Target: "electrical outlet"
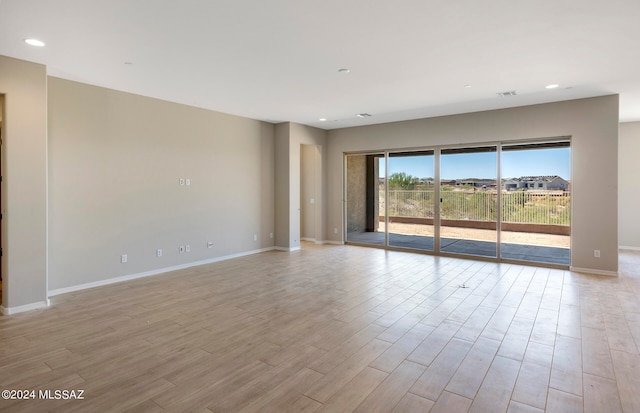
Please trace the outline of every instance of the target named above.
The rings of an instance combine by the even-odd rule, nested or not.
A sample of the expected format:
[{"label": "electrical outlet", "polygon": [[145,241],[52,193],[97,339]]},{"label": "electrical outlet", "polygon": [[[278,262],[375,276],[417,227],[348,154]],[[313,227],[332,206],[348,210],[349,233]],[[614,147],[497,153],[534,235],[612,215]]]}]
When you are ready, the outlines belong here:
[{"label": "electrical outlet", "polygon": [[191,184],[191,180],[190,178],[186,178],[186,186],[190,186]]},{"label": "electrical outlet", "polygon": [[128,259],[128,256],[126,254],[122,254],[124,255],[121,255],[121,263],[127,263]]},{"label": "electrical outlet", "polygon": [[191,249],[189,244],[188,243],[185,247],[185,250],[187,253],[192,251],[191,250]]},{"label": "electrical outlet", "polygon": [[185,247],[181,245],[180,247],[179,245],[179,253],[181,254],[185,252]]},{"label": "electrical outlet", "polygon": [[270,233],[270,237],[272,240],[274,236],[272,232]]},{"label": "electrical outlet", "polygon": [[179,184],[180,186],[184,186],[185,184],[185,180],[184,178],[180,178],[179,180]]},{"label": "electrical outlet", "polygon": [[254,241],[258,241],[256,240],[258,239],[256,234],[255,233],[253,239],[254,237]]},{"label": "electrical outlet", "polygon": [[207,243],[207,248],[212,248],[214,245],[214,243],[210,241]]},{"label": "electrical outlet", "polygon": [[600,255],[600,250],[594,250],[594,257],[599,258],[600,258],[601,254]]},{"label": "electrical outlet", "polygon": [[156,254],[157,257],[162,257],[163,255],[163,250],[161,249],[157,249]]}]

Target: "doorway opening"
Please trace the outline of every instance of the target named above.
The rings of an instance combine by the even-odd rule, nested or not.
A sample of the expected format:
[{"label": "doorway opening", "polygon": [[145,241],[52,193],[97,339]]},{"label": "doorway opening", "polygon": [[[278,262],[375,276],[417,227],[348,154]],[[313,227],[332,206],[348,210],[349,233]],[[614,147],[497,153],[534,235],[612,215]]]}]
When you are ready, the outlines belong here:
[{"label": "doorway opening", "polygon": [[[308,242],[320,242],[325,238],[322,229],[324,223],[322,219],[323,208],[322,201],[322,150],[321,146],[309,144],[300,144],[300,208],[299,212],[300,224],[300,240]],[[304,244],[300,242],[301,248]]]},{"label": "doorway opening", "polygon": [[352,154],[346,156],[346,178],[345,193],[347,201],[345,214],[346,242],[375,246],[387,246],[386,218],[387,214],[384,200],[385,188],[384,180],[386,176],[386,155],[382,153],[373,153],[369,154]]}]

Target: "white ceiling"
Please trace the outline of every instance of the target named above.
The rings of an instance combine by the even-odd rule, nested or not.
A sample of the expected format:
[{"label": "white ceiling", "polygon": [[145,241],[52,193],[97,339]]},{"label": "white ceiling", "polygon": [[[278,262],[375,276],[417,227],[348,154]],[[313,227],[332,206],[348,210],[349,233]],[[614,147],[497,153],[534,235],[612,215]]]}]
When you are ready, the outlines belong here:
[{"label": "white ceiling", "polygon": [[[620,93],[620,121],[640,121],[640,0],[327,0],[0,0],[0,54],[47,65],[49,75],[271,122],[291,121],[328,129],[517,106]],[[47,44],[43,49],[24,44],[24,38],[36,37]],[[517,96],[499,97],[497,92],[516,90]],[[555,83],[561,86],[548,91],[544,86]],[[354,115],[366,112],[373,116],[363,119]],[[338,73],[339,68],[349,68],[351,73]]]}]

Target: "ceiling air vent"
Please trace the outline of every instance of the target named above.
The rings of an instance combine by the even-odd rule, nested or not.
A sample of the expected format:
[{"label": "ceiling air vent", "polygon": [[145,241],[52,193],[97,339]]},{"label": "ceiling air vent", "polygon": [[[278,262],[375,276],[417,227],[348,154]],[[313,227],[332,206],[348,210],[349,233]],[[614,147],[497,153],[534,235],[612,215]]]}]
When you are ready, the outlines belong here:
[{"label": "ceiling air vent", "polygon": [[514,90],[512,91],[499,92],[496,94],[502,97],[515,96],[516,96],[516,91]]}]

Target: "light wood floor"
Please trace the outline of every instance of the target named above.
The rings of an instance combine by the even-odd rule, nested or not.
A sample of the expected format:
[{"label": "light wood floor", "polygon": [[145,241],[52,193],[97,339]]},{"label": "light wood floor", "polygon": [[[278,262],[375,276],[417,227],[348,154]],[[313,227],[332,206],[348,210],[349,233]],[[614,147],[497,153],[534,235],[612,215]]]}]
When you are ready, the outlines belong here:
[{"label": "light wood floor", "polygon": [[165,412],[490,412],[640,412],[640,253],[621,254],[621,277],[592,276],[551,269],[473,261],[350,246],[319,246],[305,244],[299,253],[269,252],[177,272],[55,297],[51,308],[0,318],[0,389],[84,390],[85,400],[0,400],[0,410],[14,412]]}]

